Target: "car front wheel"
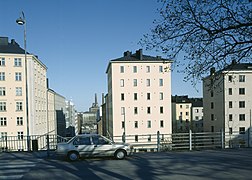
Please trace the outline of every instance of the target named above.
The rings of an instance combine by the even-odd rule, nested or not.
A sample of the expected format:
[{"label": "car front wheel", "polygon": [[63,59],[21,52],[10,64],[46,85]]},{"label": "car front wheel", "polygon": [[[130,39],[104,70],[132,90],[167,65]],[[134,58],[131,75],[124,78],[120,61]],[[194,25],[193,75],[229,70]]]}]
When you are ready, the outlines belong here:
[{"label": "car front wheel", "polygon": [[71,161],[77,161],[79,158],[79,154],[76,152],[69,152],[67,158],[68,156],[68,160]]},{"label": "car front wheel", "polygon": [[127,153],[123,150],[117,150],[115,153],[115,158],[121,160],[125,158],[126,154]]}]

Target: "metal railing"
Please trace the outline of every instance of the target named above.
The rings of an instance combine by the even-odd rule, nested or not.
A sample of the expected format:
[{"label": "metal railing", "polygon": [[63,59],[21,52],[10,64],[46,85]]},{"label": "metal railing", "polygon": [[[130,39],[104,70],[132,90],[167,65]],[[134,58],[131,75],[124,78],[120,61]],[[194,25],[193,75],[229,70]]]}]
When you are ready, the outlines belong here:
[{"label": "metal railing", "polygon": [[[158,131],[156,134],[142,135],[114,136],[113,139],[116,142],[123,142],[129,143],[133,145],[136,151],[159,151],[182,150],[199,150],[203,149],[226,148],[230,148],[251,147],[252,143],[252,132],[248,131],[241,134],[238,132],[234,132],[231,134],[222,131],[220,132],[211,132],[193,133],[191,130],[187,133],[161,134]],[[8,136],[0,138],[0,151],[27,151],[30,149],[33,151],[44,150],[55,150],[58,143],[62,142],[66,142],[69,138],[62,137],[55,135],[49,135],[45,134],[40,136],[36,135],[28,136]],[[28,144],[30,144],[30,148],[28,148]]]}]

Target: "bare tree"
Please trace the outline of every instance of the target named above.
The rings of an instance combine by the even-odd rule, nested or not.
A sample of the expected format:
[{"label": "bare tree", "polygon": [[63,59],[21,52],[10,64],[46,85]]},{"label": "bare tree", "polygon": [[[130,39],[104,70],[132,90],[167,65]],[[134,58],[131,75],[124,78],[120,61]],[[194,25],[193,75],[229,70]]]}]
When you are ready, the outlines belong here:
[{"label": "bare tree", "polygon": [[[211,67],[215,67],[217,71],[223,68],[233,60],[237,62],[246,62],[251,61],[252,45],[252,0],[159,0],[162,6],[158,11],[160,14],[160,18],[154,21],[154,26],[150,34],[144,35],[140,42],[147,50],[152,49],[160,50],[168,56],[168,58],[173,59],[176,65],[185,65],[186,80],[192,79],[200,80],[208,71]],[[181,53],[184,54],[184,58],[182,62],[175,58]]]}]

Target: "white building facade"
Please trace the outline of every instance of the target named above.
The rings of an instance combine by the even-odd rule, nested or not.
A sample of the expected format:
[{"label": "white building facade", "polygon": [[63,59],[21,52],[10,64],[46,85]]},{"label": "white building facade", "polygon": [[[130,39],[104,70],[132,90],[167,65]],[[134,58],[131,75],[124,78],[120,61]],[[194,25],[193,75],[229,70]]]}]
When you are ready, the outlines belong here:
[{"label": "white building facade", "polygon": [[123,134],[135,137],[130,141],[138,142],[141,135],[148,135],[150,142],[153,135],[157,134],[158,130],[162,134],[169,134],[172,132],[171,111],[171,73],[170,68],[172,61],[158,57],[147,56],[142,54],[142,50],[141,49],[132,54],[129,51],[125,52],[123,57],[116,59],[110,61],[106,72],[108,80],[108,91],[106,104],[107,110],[106,125],[107,129],[106,131],[111,136],[122,136]]},{"label": "white building facade", "polygon": [[[13,39],[10,44],[7,37],[0,37],[0,136],[17,136],[22,137],[27,134],[32,135],[39,135],[47,133],[47,88],[46,77],[47,67],[35,56],[31,54],[27,54],[27,63],[25,63],[25,52]],[[26,76],[25,69],[27,69],[27,78]]]},{"label": "white building facade", "polygon": [[252,63],[245,63],[237,64],[234,62],[226,68],[219,72],[215,72],[213,68],[211,71],[211,75],[207,77],[203,80],[203,84],[204,124],[204,131],[213,132],[218,132],[222,130],[231,134],[235,133],[242,134],[247,134],[251,125],[252,94]]}]

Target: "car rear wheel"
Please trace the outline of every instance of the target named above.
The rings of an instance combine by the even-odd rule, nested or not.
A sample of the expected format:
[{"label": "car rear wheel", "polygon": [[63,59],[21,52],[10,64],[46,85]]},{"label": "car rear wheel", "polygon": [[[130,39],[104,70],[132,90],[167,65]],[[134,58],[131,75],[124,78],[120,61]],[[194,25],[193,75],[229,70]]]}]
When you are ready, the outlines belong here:
[{"label": "car rear wheel", "polygon": [[77,161],[79,158],[79,154],[77,152],[71,151],[73,152],[69,152],[67,158],[68,156],[68,160],[71,161]]},{"label": "car rear wheel", "polygon": [[126,156],[126,152],[123,150],[117,150],[115,153],[115,158],[121,160],[125,158]]}]

